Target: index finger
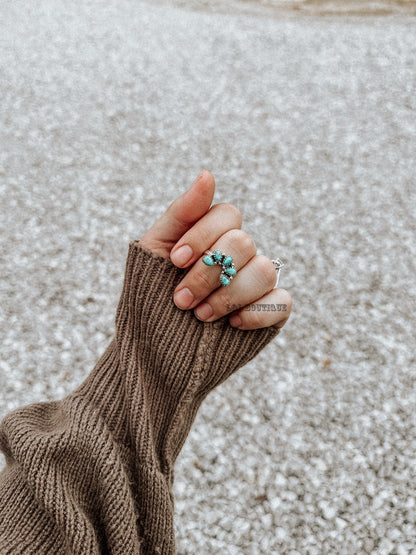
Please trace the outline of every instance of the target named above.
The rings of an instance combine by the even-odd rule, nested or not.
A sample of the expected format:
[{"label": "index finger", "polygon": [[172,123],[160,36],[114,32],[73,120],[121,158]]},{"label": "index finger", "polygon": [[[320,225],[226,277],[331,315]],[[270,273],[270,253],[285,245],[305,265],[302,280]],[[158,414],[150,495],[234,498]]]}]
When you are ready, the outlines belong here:
[{"label": "index finger", "polygon": [[170,254],[171,261],[178,267],[188,267],[196,261],[203,253],[206,249],[210,247],[226,232],[232,229],[240,229],[242,222],[242,216],[240,211],[235,206],[228,203],[220,203],[211,207],[209,211],[184,234],[173,248]]}]

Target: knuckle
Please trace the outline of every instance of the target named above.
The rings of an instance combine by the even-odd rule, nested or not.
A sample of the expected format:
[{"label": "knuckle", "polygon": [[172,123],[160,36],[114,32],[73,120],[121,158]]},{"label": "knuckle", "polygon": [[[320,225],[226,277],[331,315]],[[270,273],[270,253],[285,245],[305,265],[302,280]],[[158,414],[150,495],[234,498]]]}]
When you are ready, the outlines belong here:
[{"label": "knuckle", "polygon": [[231,219],[231,218],[237,222],[238,222],[238,226],[241,226],[242,220],[242,215],[239,209],[235,206],[229,203],[224,202],[216,205],[215,206],[216,209],[223,213],[226,217]]},{"label": "knuckle", "polygon": [[234,245],[238,245],[238,249],[243,253],[249,253],[254,255],[256,249],[254,241],[250,235],[246,232],[242,230],[238,229],[232,229],[227,234],[227,238],[230,242],[230,243]]},{"label": "knuckle", "polygon": [[263,313],[260,311],[255,310],[251,310],[248,314],[249,314],[250,325],[254,326],[254,328],[261,328],[263,325],[262,317],[263,319]]},{"label": "knuckle", "polygon": [[256,264],[258,270],[262,276],[267,286],[273,287],[276,282],[276,271],[272,262],[269,258],[264,255],[258,255],[256,259]]},{"label": "knuckle", "polygon": [[[192,283],[196,284],[199,290],[207,291],[212,289],[212,276],[209,275],[204,267],[197,267],[186,277],[193,282]],[[196,288],[190,285],[191,291]]]},{"label": "knuckle", "polygon": [[199,226],[198,231],[198,244],[203,245],[211,245],[212,241],[212,239],[211,230],[207,227],[203,226]]},{"label": "knuckle", "polygon": [[226,313],[230,312],[233,310],[235,310],[236,306],[235,300],[232,295],[230,295],[227,291],[223,291],[225,292],[222,292],[220,298],[218,299],[218,303],[220,310],[220,312],[225,314]]}]

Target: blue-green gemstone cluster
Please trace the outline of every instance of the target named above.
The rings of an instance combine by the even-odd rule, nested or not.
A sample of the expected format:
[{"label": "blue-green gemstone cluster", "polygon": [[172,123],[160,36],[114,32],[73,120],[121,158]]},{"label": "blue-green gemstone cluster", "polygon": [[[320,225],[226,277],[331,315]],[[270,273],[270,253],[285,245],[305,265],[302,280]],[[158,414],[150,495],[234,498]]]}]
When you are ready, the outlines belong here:
[{"label": "blue-green gemstone cluster", "polygon": [[223,253],[219,250],[217,250],[212,254],[210,254],[203,257],[203,261],[207,266],[212,266],[216,264],[221,266],[222,270],[221,271],[220,281],[222,285],[227,286],[233,278],[236,275],[237,271],[234,266],[232,257]]}]

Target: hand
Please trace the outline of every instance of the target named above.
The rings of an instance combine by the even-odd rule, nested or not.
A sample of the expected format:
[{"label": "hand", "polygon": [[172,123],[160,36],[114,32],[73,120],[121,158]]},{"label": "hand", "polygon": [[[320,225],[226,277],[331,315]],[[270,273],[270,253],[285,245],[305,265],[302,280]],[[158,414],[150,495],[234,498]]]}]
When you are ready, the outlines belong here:
[{"label": "hand", "polygon": [[[211,206],[215,189],[215,182],[211,173],[205,170],[197,178],[189,190],[175,200],[163,215],[149,230],[140,241],[143,247],[165,258],[170,258],[174,265],[189,270],[174,291],[174,301],[178,308],[186,310],[193,309],[197,318],[206,322],[211,322],[231,313],[230,324],[244,330],[262,328],[272,326],[280,329],[289,318],[292,304],[291,296],[286,290],[274,287],[276,280],[276,272],[272,261],[264,255],[257,255],[254,241],[247,233],[241,230],[242,216],[236,207],[226,202]],[[208,249],[213,252],[217,249],[232,256],[237,274],[228,286],[221,286],[219,280],[220,269],[216,266],[210,267],[202,262],[203,253]]]}]

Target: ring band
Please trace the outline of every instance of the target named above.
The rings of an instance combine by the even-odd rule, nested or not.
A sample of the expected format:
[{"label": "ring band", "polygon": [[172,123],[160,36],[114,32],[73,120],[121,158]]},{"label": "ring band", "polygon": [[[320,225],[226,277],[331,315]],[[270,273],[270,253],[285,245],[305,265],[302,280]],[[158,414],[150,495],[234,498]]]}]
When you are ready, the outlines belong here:
[{"label": "ring band", "polygon": [[277,287],[279,282],[280,272],[284,265],[284,264],[280,258],[276,258],[278,259],[273,259],[272,262],[274,266],[277,273],[277,278],[276,282],[275,287]]},{"label": "ring band", "polygon": [[207,250],[203,258],[203,262],[208,266],[221,265],[221,270],[220,281],[221,285],[225,286],[229,285],[232,279],[233,279],[237,272],[234,265],[232,257],[218,250],[213,253]]}]

